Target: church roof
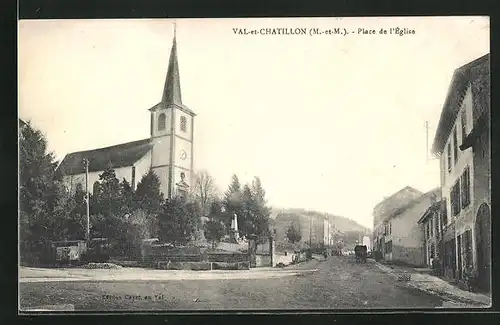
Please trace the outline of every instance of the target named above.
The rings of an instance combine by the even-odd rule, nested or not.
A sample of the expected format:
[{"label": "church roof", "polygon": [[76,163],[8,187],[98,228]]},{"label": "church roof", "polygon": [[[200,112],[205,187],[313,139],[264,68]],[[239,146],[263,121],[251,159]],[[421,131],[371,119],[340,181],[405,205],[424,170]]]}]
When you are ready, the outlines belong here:
[{"label": "church roof", "polygon": [[113,146],[91,150],[76,152],[66,155],[58,168],[65,174],[70,175],[80,174],[85,172],[84,159],[88,159],[89,163],[89,172],[103,171],[111,164],[112,168],[117,168],[131,166],[151,150],[152,146],[151,138],[147,138],[147,139],[125,143]]}]

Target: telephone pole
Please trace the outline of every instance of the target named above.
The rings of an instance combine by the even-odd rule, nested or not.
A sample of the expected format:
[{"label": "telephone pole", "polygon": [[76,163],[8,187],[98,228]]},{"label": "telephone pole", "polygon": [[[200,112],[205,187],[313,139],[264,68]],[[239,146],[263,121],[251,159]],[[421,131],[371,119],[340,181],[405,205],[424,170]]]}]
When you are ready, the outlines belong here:
[{"label": "telephone pole", "polygon": [[86,179],[85,177],[86,183],[86,194],[85,192],[86,208],[87,219],[86,228],[86,240],[90,242],[90,223],[89,204],[89,181],[88,170],[89,162],[86,158],[82,161],[84,162]]},{"label": "telephone pole", "polygon": [[312,216],[310,216],[310,224],[309,243],[310,248],[312,248]]}]

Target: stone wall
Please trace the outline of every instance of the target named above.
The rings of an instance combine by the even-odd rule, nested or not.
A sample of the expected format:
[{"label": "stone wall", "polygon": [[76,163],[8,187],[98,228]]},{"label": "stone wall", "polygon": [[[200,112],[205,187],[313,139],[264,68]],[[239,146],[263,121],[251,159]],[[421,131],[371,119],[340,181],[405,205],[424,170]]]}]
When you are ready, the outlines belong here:
[{"label": "stone wall", "polygon": [[229,263],[246,262],[250,259],[246,253],[230,252],[208,252],[207,254],[207,258],[208,262],[220,262]]},{"label": "stone wall", "polygon": [[248,249],[248,244],[246,243],[239,244],[235,243],[221,242],[217,245],[217,249],[223,250],[231,252],[237,252]]}]

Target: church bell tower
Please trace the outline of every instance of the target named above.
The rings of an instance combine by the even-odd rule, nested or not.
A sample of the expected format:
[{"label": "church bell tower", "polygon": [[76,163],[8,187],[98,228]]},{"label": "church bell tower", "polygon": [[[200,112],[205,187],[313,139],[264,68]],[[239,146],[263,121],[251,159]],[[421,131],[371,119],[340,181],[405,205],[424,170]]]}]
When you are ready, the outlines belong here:
[{"label": "church bell tower", "polygon": [[149,109],[151,116],[151,130],[150,134],[153,145],[151,161],[151,167],[160,179],[162,191],[165,197],[170,198],[174,196],[186,196],[192,186],[194,156],[193,155],[194,141],[194,121],[195,113],[182,103],[179,69],[177,53],[176,28],[174,24],[174,34],[167,72],[161,102]]}]

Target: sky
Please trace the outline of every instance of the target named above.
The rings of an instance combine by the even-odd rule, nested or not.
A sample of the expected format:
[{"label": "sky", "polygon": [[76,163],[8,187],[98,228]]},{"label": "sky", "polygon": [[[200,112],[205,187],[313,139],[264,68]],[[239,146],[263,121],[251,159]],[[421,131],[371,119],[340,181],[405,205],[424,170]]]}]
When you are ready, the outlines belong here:
[{"label": "sky", "polygon": [[[427,144],[431,147],[448,87],[455,69],[489,52],[489,18],[472,17],[235,19],[176,19],[178,55],[183,103],[197,114],[195,121],[194,163],[196,170],[206,170],[212,175],[221,191],[226,189],[232,174],[238,175],[242,183],[250,182],[254,176],[260,176],[270,205],[279,208],[304,208],[345,216],[371,229],[373,207],[384,198],[408,185],[424,192],[440,185],[438,160],[427,159]],[[68,153],[113,145],[150,137],[150,117],[148,109],[160,101],[166,74],[173,35],[173,20],[21,20],[18,25],[19,117],[32,123],[46,135],[49,147],[60,161]],[[339,28],[352,32],[347,35],[238,35],[234,29],[259,30],[263,28],[318,28],[324,30]],[[414,30],[415,34],[391,35],[388,28]],[[358,29],[375,30],[376,34],[357,34]],[[377,34],[385,28],[389,34]]]}]

